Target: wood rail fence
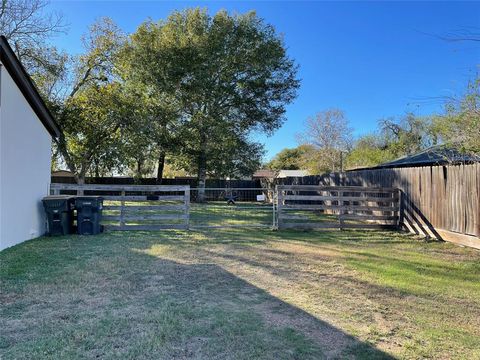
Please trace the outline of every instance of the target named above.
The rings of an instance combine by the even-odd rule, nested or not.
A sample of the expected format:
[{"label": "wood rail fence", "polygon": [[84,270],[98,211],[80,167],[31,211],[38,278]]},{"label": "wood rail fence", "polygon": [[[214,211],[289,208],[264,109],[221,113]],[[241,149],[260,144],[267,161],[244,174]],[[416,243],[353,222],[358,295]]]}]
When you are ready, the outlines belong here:
[{"label": "wood rail fence", "polygon": [[337,228],[342,229],[353,228],[370,229],[393,228],[399,226],[400,216],[400,199],[401,195],[398,189],[390,188],[382,188],[346,186],[284,185],[280,185],[276,187],[278,201],[277,208],[277,225],[279,229],[292,228]]},{"label": "wood rail fence", "polygon": [[282,184],[309,185],[383,187],[399,188],[402,192],[402,207],[401,226],[410,232],[480,249],[480,163],[473,164],[439,165],[432,166],[379,169],[352,170],[345,173],[335,173],[319,176],[309,176],[301,178],[291,178],[283,180]]},{"label": "wood rail fence", "polygon": [[140,185],[117,185],[83,184],[85,185],[52,183],[50,187],[51,194],[56,195],[65,194],[102,196],[104,200],[102,223],[108,230],[150,230],[173,229],[189,229],[190,186]]}]

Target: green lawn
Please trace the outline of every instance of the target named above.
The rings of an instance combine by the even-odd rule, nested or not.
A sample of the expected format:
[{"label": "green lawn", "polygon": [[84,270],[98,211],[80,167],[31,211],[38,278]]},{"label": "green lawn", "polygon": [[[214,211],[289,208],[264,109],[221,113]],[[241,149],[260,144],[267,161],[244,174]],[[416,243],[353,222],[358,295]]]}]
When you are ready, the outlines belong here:
[{"label": "green lawn", "polygon": [[396,358],[479,359],[480,353],[480,252],[445,243],[425,242],[408,235],[389,232],[343,231],[306,232],[235,228],[184,232],[180,231],[107,233],[90,237],[77,236],[42,238],[0,252],[1,295],[0,326],[0,359],[80,358],[129,359],[247,359]]}]

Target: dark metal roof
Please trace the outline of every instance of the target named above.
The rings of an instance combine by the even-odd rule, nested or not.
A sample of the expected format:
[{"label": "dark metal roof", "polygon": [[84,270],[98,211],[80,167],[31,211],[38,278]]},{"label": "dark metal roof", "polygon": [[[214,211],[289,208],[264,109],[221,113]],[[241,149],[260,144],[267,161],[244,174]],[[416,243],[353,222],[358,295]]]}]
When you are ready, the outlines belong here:
[{"label": "dark metal roof", "polygon": [[[426,149],[418,153],[412,155],[408,155],[389,162],[384,163],[374,167],[364,168],[362,169],[379,169],[388,168],[407,167],[430,166],[435,166],[448,164],[469,163],[480,162],[480,156],[463,153],[456,149],[443,145],[438,145]],[[363,170],[361,169],[353,169],[348,171]]]},{"label": "dark metal roof", "polygon": [[60,136],[60,129],[54,118],[41,97],[33,82],[23,66],[18,59],[4,36],[0,36],[0,60],[22,93],[25,98],[32,108],[44,126],[53,138]]}]

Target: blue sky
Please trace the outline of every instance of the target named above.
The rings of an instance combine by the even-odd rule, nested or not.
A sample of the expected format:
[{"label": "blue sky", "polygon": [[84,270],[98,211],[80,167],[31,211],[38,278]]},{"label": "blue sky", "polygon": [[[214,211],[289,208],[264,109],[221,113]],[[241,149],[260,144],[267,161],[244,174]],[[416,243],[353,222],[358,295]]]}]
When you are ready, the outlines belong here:
[{"label": "blue sky", "polygon": [[476,43],[443,41],[437,37],[468,28],[480,28],[480,2],[363,2],[275,1],[212,1],[208,2],[184,1],[117,2],[71,1],[53,1],[49,8],[62,12],[70,26],[68,34],[56,37],[52,42],[71,53],[82,52],[81,36],[98,17],[109,16],[127,33],[135,31],[136,27],[147,18],[158,19],[165,18],[172,10],[198,6],[208,8],[211,14],[223,8],[233,12],[244,12],[254,10],[283,35],[290,55],[300,67],[299,73],[302,83],[298,98],[294,103],[288,106],[287,119],[283,127],[270,137],[255,136],[266,145],[267,159],[283,148],[297,146],[295,134],[302,130],[304,120],[319,111],[332,107],[344,109],[357,136],[375,129],[378,119],[393,116],[403,116],[408,110],[420,115],[442,111],[442,103],[438,98],[461,93],[469,79],[473,78],[480,68],[480,46]]}]

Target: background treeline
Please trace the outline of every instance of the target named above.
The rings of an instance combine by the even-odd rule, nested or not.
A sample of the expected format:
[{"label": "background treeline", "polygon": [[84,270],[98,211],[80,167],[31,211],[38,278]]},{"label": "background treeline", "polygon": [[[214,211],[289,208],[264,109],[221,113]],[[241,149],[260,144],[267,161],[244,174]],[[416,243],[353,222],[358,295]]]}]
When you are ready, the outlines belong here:
[{"label": "background treeline", "polygon": [[469,83],[467,88],[462,96],[445,99],[445,109],[443,113],[429,116],[417,116],[411,112],[400,118],[388,118],[379,120],[376,131],[356,138],[352,135],[352,130],[345,115],[341,110],[333,109],[320,112],[306,121],[304,133],[299,134],[299,146],[295,148],[288,148],[279,152],[266,166],[272,170],[289,169],[306,169],[312,174],[320,174],[347,169],[359,168],[373,166],[407,155],[411,155],[434,145],[444,145],[455,148],[464,153],[480,155],[480,78],[477,77]]}]

